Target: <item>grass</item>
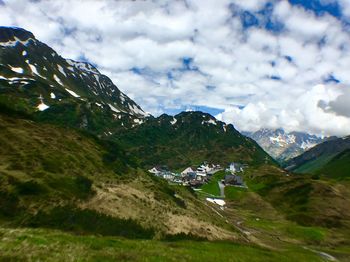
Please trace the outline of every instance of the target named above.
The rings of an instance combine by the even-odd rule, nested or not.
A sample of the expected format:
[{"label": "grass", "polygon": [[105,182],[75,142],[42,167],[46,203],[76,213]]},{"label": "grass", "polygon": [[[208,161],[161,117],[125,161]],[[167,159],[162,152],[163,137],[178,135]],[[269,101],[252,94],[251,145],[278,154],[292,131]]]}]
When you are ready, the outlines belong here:
[{"label": "grass", "polygon": [[220,197],[220,190],[218,184],[219,181],[223,179],[227,173],[224,171],[218,171],[211,177],[209,182],[201,186],[200,189],[202,189],[203,192],[216,196]]},{"label": "grass", "polygon": [[114,237],[84,236],[78,236],[51,230],[41,229],[18,229],[0,228],[0,234],[1,238],[0,247],[0,260],[5,261],[31,260],[40,261],[149,261],[322,261],[320,256],[308,250],[292,245],[285,249],[281,250],[271,250],[251,245],[228,242],[185,241],[130,240]]},{"label": "grass", "polygon": [[248,191],[246,188],[237,187],[233,186],[226,186],[225,189],[225,199],[230,200],[238,200],[244,197],[245,195]]},{"label": "grass", "polygon": [[325,156],[321,156],[314,160],[308,161],[304,164],[295,169],[294,172],[299,173],[314,173],[331,160],[334,156],[335,155],[323,155]]},{"label": "grass", "polygon": [[288,237],[288,238],[301,241],[306,244],[316,244],[318,245],[326,240],[326,235],[327,237],[328,230],[323,228],[317,227],[307,227],[301,226],[295,223],[285,220],[276,218],[274,219],[270,219],[259,217],[260,218],[254,217],[250,217],[246,222],[246,226],[252,227],[256,229],[262,229],[268,232],[274,232],[276,235],[277,233],[282,237]]},{"label": "grass", "polygon": [[315,173],[325,175],[332,178],[340,179],[343,179],[350,178],[350,149],[344,151],[337,155],[333,158],[326,164]]}]

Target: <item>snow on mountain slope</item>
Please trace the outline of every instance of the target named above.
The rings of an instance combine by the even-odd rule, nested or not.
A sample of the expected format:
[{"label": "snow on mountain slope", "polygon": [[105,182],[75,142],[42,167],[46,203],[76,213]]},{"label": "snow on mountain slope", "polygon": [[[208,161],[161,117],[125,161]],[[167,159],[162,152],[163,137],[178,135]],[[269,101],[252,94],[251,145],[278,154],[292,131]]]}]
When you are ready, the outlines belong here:
[{"label": "snow on mountain slope", "polygon": [[297,156],[308,150],[318,144],[324,141],[322,138],[312,135],[306,133],[298,132],[292,132],[288,133],[281,129],[272,130],[268,129],[262,129],[255,132],[244,132],[245,135],[253,139],[267,152],[275,159],[282,162]]},{"label": "snow on mountain slope", "polygon": [[[90,130],[98,130],[95,134],[108,134],[121,127],[127,128],[149,116],[145,111],[130,98],[119,90],[109,78],[101,73],[91,64],[84,62],[79,62],[61,57],[50,47],[36,39],[33,34],[21,28],[5,27],[0,27],[0,90],[3,95],[24,99],[28,111],[40,111],[40,116],[48,120],[52,121],[56,118],[69,123],[76,127],[85,127]],[[41,102],[39,97],[43,98],[47,107],[42,111],[43,107],[37,107]]]}]

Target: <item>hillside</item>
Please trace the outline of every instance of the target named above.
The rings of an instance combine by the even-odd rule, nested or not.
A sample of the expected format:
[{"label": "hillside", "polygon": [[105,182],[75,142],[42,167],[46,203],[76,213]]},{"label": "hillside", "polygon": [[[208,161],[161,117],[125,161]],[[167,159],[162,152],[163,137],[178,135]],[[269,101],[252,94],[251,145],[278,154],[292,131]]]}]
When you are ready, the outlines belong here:
[{"label": "hillside", "polygon": [[286,162],[286,168],[295,172],[300,173],[314,173],[319,170],[323,167],[330,161],[339,154],[348,149],[350,149],[350,137],[343,137],[345,138],[340,138],[324,142],[307,151],[303,154]]},{"label": "hillside", "polygon": [[211,239],[234,239],[238,237],[236,233],[220,219],[214,216],[211,210],[196,199],[192,193],[184,188],[169,187],[166,182],[148,175],[137,169],[134,163],[125,157],[125,153],[115,145],[106,143],[72,130],[60,128],[51,125],[36,123],[31,120],[6,116],[0,113],[0,157],[1,161],[0,170],[0,220],[2,225],[14,226],[44,227],[84,233],[93,233],[105,235],[118,235],[134,238],[160,238],[170,234],[184,233]]},{"label": "hillside", "polygon": [[157,118],[150,118],[146,122],[131,129],[126,132],[121,132],[113,136],[121,144],[128,149],[129,154],[136,156],[141,160],[141,164],[147,167],[158,165],[166,165],[174,169],[184,168],[193,165],[198,165],[204,161],[221,164],[224,166],[232,162],[242,162],[253,165],[258,165],[264,163],[275,163],[253,140],[242,135],[230,124],[229,125],[217,120],[212,116],[208,114],[200,112],[183,112],[173,117],[165,114]]},{"label": "hillside", "polygon": [[102,74],[91,64],[63,58],[47,45],[36,39],[32,33],[20,28],[0,27],[0,104],[32,115],[37,119],[48,122],[76,128],[81,128],[100,136],[107,137],[118,130],[129,127],[143,121],[148,115],[132,100],[118,89],[108,77]]},{"label": "hillside", "polygon": [[316,173],[334,178],[350,178],[350,149],[348,149],[338,154],[327,162],[326,164],[316,171]]}]

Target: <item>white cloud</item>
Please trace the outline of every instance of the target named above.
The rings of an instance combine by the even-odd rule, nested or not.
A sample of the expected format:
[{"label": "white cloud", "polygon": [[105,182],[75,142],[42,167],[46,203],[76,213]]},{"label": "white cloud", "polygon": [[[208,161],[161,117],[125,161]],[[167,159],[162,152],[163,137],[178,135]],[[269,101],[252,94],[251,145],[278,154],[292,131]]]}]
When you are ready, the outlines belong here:
[{"label": "white cloud", "polygon": [[[346,135],[350,133],[349,116],[343,113],[347,109],[345,100],[349,97],[332,84],[318,86],[331,76],[341,81],[343,90],[350,89],[350,37],[339,20],[329,15],[316,16],[311,12],[292,5],[287,1],[276,1],[271,19],[283,23],[283,32],[272,32],[257,26],[244,30],[239,15],[232,15],[233,10],[239,12],[246,10],[253,13],[264,7],[268,1],[255,0],[239,1],[133,1],[91,0],[43,1],[7,0],[0,7],[0,24],[20,26],[33,32],[38,39],[48,44],[64,57],[75,59],[87,58],[112,79],[120,89],[142,106],[145,110],[157,115],[168,109],[183,108],[189,106],[207,106],[226,110],[219,116],[241,129],[254,130],[264,127],[283,127],[289,130],[307,131],[319,134],[329,134]],[[350,1],[339,0],[343,13],[350,18]],[[191,58],[190,71],[185,69],[183,58]],[[142,69],[142,74],[133,73],[132,68]],[[260,22],[268,18],[257,15]],[[245,106],[241,110],[236,106]]]}]

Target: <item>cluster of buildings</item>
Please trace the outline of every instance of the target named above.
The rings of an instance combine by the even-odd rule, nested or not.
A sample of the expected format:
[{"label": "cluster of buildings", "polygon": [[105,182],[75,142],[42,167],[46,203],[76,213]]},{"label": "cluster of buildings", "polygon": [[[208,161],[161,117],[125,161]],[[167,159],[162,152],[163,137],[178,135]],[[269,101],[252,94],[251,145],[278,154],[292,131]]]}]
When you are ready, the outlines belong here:
[{"label": "cluster of buildings", "polygon": [[207,182],[212,174],[222,169],[220,165],[204,163],[196,168],[192,167],[188,167],[180,173],[174,173],[169,171],[167,167],[163,166],[154,167],[147,171],[170,182],[177,183],[177,184],[193,186],[199,186]]},{"label": "cluster of buildings", "polygon": [[[224,169],[219,165],[204,163],[197,167],[188,167],[180,173],[176,173],[172,172],[165,166],[158,166],[154,167],[148,171],[156,176],[164,179],[170,182],[182,185],[187,186],[197,187],[208,182],[213,174],[220,170]],[[242,176],[238,175],[246,166],[246,165],[238,163],[232,163],[225,170],[227,174],[222,182],[225,185],[231,185],[244,186],[244,184]]]},{"label": "cluster of buildings", "polygon": [[236,174],[243,171],[243,169],[247,167],[247,165],[239,163],[231,163],[227,169],[225,171],[231,174],[227,174],[222,182],[224,185],[228,185],[245,186],[243,180],[242,176]]}]

